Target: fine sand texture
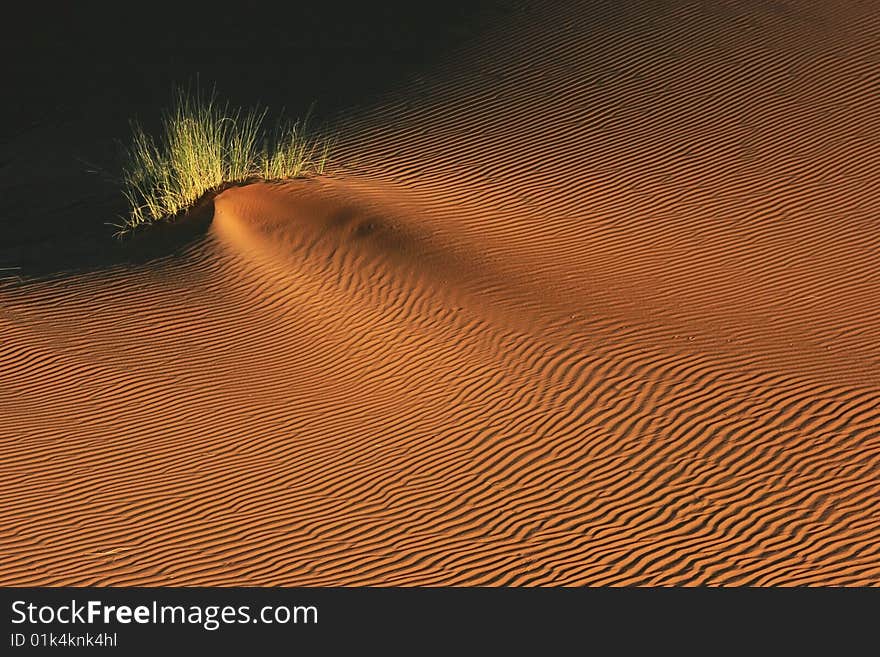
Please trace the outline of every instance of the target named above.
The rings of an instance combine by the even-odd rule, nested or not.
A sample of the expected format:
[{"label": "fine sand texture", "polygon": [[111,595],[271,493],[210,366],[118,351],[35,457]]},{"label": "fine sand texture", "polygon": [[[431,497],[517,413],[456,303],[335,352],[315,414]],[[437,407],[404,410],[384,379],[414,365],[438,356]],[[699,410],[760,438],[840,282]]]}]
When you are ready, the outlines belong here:
[{"label": "fine sand texture", "polygon": [[227,189],[181,223],[196,235],[181,248],[140,262],[29,280],[8,277],[0,289],[0,585],[880,585],[880,32],[880,6],[854,2],[572,2],[512,11],[435,63],[430,74],[402,85],[341,122],[337,166],[328,176]]}]

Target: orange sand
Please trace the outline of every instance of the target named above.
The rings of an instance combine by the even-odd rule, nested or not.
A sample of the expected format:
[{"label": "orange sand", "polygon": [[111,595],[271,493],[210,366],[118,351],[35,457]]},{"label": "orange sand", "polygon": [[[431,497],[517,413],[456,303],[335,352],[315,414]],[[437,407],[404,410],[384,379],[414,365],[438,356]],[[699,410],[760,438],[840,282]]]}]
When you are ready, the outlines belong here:
[{"label": "orange sand", "polygon": [[583,2],[517,18],[452,56],[435,76],[364,114],[342,139],[344,169],[324,178],[230,189],[215,198],[212,227],[188,252],[138,267],[0,288],[0,469],[0,585],[285,585],[880,584],[880,126],[880,21],[872,2],[813,3],[773,11],[758,3],[676,3],[679,9],[621,10],[618,24],[595,26]]}]

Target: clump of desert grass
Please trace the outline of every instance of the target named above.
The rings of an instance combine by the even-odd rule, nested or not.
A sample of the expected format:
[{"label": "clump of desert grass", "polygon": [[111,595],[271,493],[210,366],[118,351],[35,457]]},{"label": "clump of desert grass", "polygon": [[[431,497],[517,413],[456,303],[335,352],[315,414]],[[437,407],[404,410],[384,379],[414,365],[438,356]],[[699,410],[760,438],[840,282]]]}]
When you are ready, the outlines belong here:
[{"label": "clump of desert grass", "polygon": [[173,107],[162,115],[162,130],[158,140],[146,133],[140,124],[132,122],[133,140],[127,151],[123,174],[123,192],[130,204],[130,212],[119,227],[120,235],[144,225],[176,217],[194,206],[206,195],[229,186],[259,180],[274,181],[324,173],[329,160],[331,141],[306,134],[306,122],[281,121],[270,127],[266,126],[267,109],[231,109],[228,104],[220,105],[213,93],[207,96],[178,89]]}]

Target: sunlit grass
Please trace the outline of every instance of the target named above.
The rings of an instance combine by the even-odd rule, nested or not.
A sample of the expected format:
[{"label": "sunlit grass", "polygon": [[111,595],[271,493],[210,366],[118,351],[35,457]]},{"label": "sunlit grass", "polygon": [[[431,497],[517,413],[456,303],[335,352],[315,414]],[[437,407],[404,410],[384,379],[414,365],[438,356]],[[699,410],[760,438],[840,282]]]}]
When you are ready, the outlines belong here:
[{"label": "sunlit grass", "polygon": [[271,129],[265,129],[266,109],[230,109],[228,105],[218,105],[215,95],[189,94],[179,89],[174,107],[163,115],[161,136],[156,140],[137,123],[132,123],[133,135],[123,172],[123,192],[130,204],[130,212],[119,227],[122,234],[140,226],[175,217],[193,206],[206,194],[232,184],[258,180],[279,180],[323,173],[329,161],[330,141],[306,135],[304,122],[283,122]]}]

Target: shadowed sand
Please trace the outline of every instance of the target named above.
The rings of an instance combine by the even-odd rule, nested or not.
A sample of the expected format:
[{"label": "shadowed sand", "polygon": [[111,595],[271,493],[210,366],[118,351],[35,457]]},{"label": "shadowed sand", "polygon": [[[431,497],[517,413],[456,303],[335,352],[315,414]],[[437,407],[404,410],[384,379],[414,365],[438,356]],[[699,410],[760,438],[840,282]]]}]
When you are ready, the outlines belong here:
[{"label": "shadowed sand", "polygon": [[785,10],[754,2],[723,8],[694,2],[645,12],[621,3],[599,24],[583,2],[511,17],[479,40],[467,44],[431,79],[369,111],[341,140],[345,169],[330,177],[227,189],[213,200],[211,224],[180,252],[143,264],[0,288],[0,464],[0,583],[8,585],[284,585],[877,584],[880,580],[880,303],[878,17],[871,3],[800,3]]}]

